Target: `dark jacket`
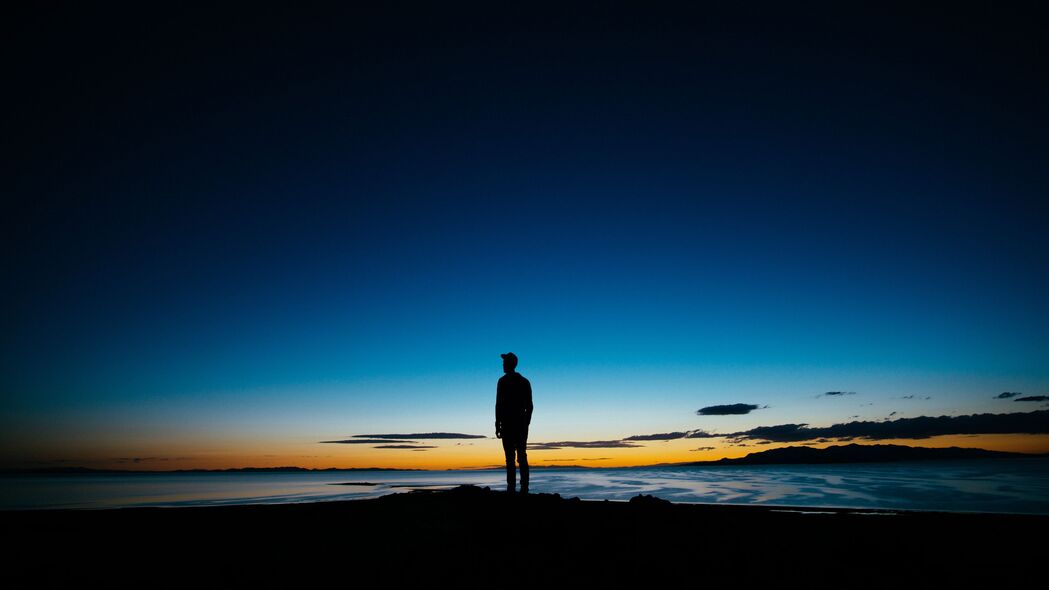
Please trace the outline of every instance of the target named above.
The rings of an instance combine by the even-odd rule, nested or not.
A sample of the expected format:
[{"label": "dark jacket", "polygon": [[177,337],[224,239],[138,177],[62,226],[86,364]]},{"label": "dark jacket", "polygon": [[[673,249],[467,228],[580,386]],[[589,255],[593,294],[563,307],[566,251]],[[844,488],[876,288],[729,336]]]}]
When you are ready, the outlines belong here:
[{"label": "dark jacket", "polygon": [[533,409],[531,385],[529,381],[517,372],[504,374],[499,380],[497,387],[496,416],[496,427],[504,432],[513,434],[526,432],[529,425]]}]

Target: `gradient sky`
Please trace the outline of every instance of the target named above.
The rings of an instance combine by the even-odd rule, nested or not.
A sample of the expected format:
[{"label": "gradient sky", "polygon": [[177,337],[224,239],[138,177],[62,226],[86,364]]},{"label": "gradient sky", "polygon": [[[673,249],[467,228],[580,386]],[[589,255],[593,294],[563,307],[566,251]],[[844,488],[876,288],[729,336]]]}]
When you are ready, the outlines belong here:
[{"label": "gradient sky", "polygon": [[[451,432],[491,436],[499,353],[514,350],[536,393],[532,441],[604,441],[670,431],[738,432],[758,426],[1037,411],[1047,404],[1016,398],[1049,395],[1049,112],[1046,38],[1036,18],[1015,12],[935,13],[817,9],[627,13],[601,9],[513,15],[471,11],[364,13],[357,8],[296,13],[134,13],[71,6],[11,18],[5,62],[13,104],[3,112],[5,189],[0,464],[10,466],[236,467],[250,465],[446,467],[491,465],[502,460],[497,440],[416,441],[428,450],[319,443],[358,434]],[[721,439],[685,439],[627,448],[535,450],[532,463],[631,464],[738,456],[752,450]],[[1049,452],[1047,430],[1038,436],[1005,434],[925,439],[920,443]],[[767,406],[742,416],[698,416],[701,407],[736,402]]]}]

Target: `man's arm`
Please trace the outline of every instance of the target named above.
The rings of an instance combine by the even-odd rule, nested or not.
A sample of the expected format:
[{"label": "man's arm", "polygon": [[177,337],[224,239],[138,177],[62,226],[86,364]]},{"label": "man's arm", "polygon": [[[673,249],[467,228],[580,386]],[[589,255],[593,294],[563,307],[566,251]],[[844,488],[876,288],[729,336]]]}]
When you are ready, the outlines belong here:
[{"label": "man's arm", "polygon": [[496,437],[501,439],[502,429],[502,423],[501,419],[502,413],[502,406],[504,395],[504,389],[503,380],[499,379],[497,386],[497,397],[495,409],[495,423]]},{"label": "man's arm", "polygon": [[525,393],[525,424],[529,426],[533,410],[532,392],[530,382],[526,379],[524,379],[525,387],[524,389]]}]

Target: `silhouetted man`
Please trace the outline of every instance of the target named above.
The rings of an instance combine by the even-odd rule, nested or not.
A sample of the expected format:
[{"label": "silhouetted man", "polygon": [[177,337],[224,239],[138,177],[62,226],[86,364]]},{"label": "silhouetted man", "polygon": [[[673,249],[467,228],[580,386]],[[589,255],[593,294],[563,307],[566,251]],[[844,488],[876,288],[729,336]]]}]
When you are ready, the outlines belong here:
[{"label": "silhouetted man", "polygon": [[507,476],[507,491],[512,494],[515,490],[515,451],[521,472],[521,493],[527,493],[529,477],[526,449],[529,425],[533,408],[531,387],[529,381],[515,370],[518,363],[517,357],[513,352],[502,354],[504,375],[499,379],[497,387],[496,416],[496,437],[502,439],[506,462]]}]

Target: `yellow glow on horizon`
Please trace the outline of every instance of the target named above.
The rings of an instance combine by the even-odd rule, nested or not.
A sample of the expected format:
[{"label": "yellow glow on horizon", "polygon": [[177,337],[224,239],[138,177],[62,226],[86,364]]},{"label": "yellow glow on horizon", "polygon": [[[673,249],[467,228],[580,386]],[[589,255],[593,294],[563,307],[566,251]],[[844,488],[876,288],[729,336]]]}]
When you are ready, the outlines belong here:
[{"label": "yellow glow on horizon", "polygon": [[[71,465],[90,467],[141,470],[208,469],[290,466],[317,469],[333,468],[456,469],[470,469],[501,466],[504,458],[500,440],[480,439],[419,441],[419,445],[435,448],[421,449],[377,449],[370,445],[321,444],[314,441],[158,441],[137,445],[134,451],[109,445],[82,451],[75,455],[59,455],[55,449],[38,449],[33,467]],[[721,439],[681,439],[668,441],[644,441],[636,447],[618,448],[569,448],[529,451],[529,463],[536,467],[575,465],[589,467],[618,467],[714,460],[741,457],[751,453],[800,444],[790,443],[732,445]],[[891,444],[926,447],[966,447],[1025,453],[1049,453],[1049,435],[1010,435],[954,435],[915,440],[852,441],[861,444]],[[62,458],[62,462],[43,465],[48,455]],[[845,442],[830,442],[810,445],[817,448],[850,443]]]}]

